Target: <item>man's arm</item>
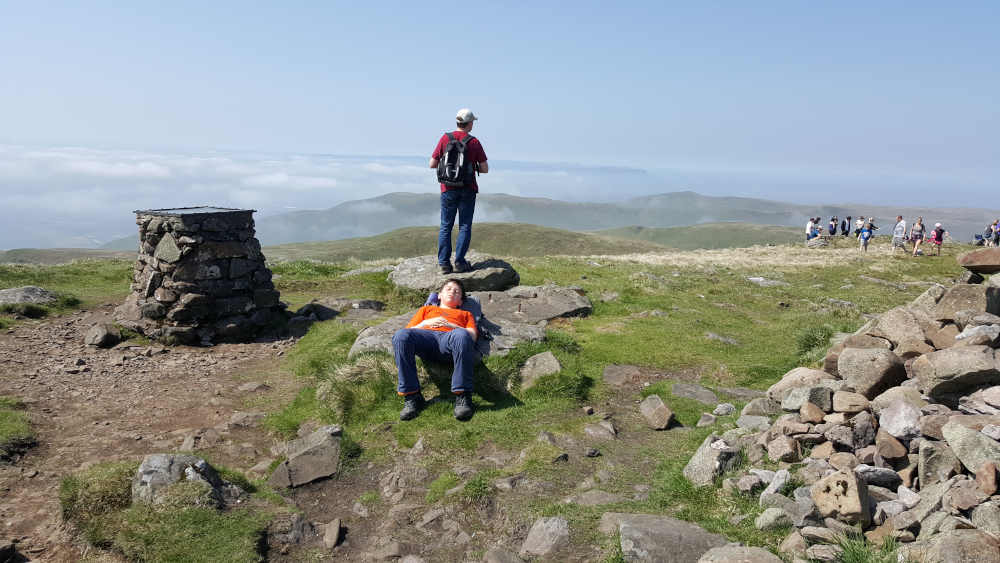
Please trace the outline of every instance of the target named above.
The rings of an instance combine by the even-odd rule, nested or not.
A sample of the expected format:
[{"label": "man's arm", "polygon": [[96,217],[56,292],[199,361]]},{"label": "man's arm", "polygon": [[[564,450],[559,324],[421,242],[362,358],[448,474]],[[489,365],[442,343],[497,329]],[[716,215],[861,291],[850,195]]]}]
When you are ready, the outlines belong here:
[{"label": "man's arm", "polygon": [[431,156],[429,163],[429,167],[433,169],[437,168],[439,163],[439,159],[432,157]]},{"label": "man's arm", "polygon": [[478,171],[482,174],[488,173],[489,169],[489,166],[487,161],[482,161],[484,162],[480,162],[476,165],[478,166]]}]

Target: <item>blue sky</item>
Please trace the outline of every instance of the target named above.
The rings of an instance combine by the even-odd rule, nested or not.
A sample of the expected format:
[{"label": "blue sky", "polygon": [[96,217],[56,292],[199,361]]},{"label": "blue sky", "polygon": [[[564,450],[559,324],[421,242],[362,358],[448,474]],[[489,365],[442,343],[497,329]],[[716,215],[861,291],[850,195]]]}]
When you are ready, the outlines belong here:
[{"label": "blue sky", "polygon": [[[888,203],[892,201],[978,207],[999,182],[1000,74],[996,70],[1000,5],[994,2],[501,2],[460,4],[460,12],[449,12],[446,5],[406,2],[162,3],[0,2],[0,143],[7,146],[8,168],[26,166],[17,156],[29,148],[59,147],[93,151],[116,177],[138,161],[116,151],[206,158],[215,155],[294,162],[295,155],[426,156],[459,107],[471,107],[481,118],[475,130],[492,160],[631,166],[648,170],[655,180],[634,194],[683,189],[795,201]],[[373,194],[350,192],[364,187],[325,175],[328,190],[312,199],[317,208]],[[113,184],[63,176],[33,183],[75,192],[119,189]],[[0,186],[7,194],[25,184],[0,165]],[[594,187],[576,198],[607,200],[609,191]],[[541,187],[536,195],[557,197],[566,186]],[[200,192],[212,201],[229,197],[209,190]],[[212,182],[187,178],[183,187]],[[493,185],[494,191],[516,191],[505,185]]]}]

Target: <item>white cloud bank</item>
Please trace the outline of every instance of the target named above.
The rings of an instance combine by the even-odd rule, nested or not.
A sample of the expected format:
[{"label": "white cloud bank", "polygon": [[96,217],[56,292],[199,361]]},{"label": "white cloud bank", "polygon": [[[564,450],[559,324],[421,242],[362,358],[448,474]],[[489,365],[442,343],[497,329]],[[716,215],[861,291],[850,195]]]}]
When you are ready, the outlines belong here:
[{"label": "white cloud bank", "polygon": [[[325,209],[346,201],[366,199],[393,192],[437,192],[437,185],[424,157],[403,158],[351,157],[233,153],[185,154],[65,147],[44,149],[0,145],[0,249],[27,247],[91,247],[135,233],[133,210],[206,205],[256,209],[261,217],[297,209]],[[483,191],[580,201],[609,199],[607,170],[558,165],[494,163],[493,171],[479,180]],[[616,181],[615,194],[632,189],[634,196],[663,190],[634,181],[646,177],[633,169],[627,174],[636,178]],[[504,213],[483,209],[480,217],[503,221]],[[364,206],[378,205],[370,202],[358,207],[359,215],[371,210]]]}]

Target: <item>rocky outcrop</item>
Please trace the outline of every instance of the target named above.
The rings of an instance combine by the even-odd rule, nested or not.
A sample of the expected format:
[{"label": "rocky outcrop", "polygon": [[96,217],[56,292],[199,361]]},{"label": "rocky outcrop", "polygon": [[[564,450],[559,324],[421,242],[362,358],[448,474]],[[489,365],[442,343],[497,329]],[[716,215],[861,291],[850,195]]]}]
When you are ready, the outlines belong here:
[{"label": "rocky outcrop", "polygon": [[40,287],[34,286],[25,286],[16,288],[0,289],[0,305],[7,304],[34,304],[43,305],[55,302],[59,298],[56,294]]},{"label": "rocky outcrop", "polygon": [[509,263],[503,260],[472,251],[465,255],[473,270],[465,273],[440,274],[436,256],[423,256],[406,259],[395,267],[388,275],[389,281],[401,287],[423,291],[436,291],[447,278],[460,279],[468,292],[477,291],[501,291],[517,285],[519,281],[519,275]]},{"label": "rocky outcrop", "polygon": [[620,538],[620,546],[624,560],[628,562],[654,562],[669,561],[679,563],[697,563],[706,552],[713,548],[726,546],[729,542],[724,536],[710,533],[694,524],[666,516],[609,512],[602,515],[599,528],[603,533],[611,535],[617,532]]},{"label": "rocky outcrop", "polygon": [[[592,309],[590,301],[573,290],[552,285],[538,286],[519,286],[506,291],[493,291],[471,292],[469,296],[478,299],[483,315],[479,328],[482,336],[475,344],[481,355],[503,355],[522,342],[539,342],[545,339],[545,325],[550,319],[589,315]],[[410,312],[387,320],[375,326],[363,329],[359,334],[349,353],[350,358],[364,351],[382,349],[392,354],[392,334],[405,326],[414,313]]]},{"label": "rocky outcrop", "polygon": [[216,470],[203,459],[191,455],[173,454],[150,454],[143,459],[132,481],[132,501],[156,504],[165,502],[167,493],[171,486],[180,482],[203,484],[205,491],[204,498],[220,508],[233,504],[245,494],[239,487],[222,479]]}]

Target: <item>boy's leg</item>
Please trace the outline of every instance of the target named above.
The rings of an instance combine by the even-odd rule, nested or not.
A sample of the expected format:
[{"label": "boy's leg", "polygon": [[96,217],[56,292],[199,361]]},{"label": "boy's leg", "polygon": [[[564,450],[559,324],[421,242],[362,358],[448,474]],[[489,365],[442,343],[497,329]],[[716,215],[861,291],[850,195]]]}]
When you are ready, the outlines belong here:
[{"label": "boy's leg", "polygon": [[439,342],[439,352],[450,356],[454,366],[451,385],[452,393],[471,393],[473,389],[473,370],[478,358],[475,348],[475,343],[470,334],[465,329],[455,329],[446,333],[442,333]]},{"label": "boy's leg", "polygon": [[460,190],[448,190],[441,193],[440,199],[441,205],[441,214],[438,247],[438,264],[441,266],[448,265],[450,268],[450,263],[452,234],[456,213],[459,207]]},{"label": "boy's leg", "polygon": [[398,386],[397,390],[400,395],[412,394],[421,391],[415,361],[417,356],[425,357],[429,353],[436,353],[439,346],[435,337],[436,331],[410,328],[397,331],[394,335],[392,340],[395,359],[398,371]]}]

